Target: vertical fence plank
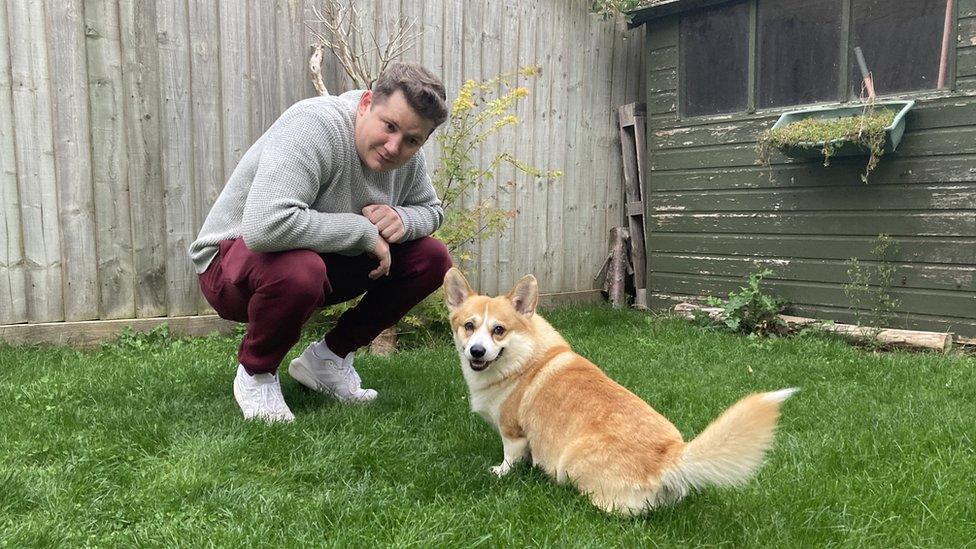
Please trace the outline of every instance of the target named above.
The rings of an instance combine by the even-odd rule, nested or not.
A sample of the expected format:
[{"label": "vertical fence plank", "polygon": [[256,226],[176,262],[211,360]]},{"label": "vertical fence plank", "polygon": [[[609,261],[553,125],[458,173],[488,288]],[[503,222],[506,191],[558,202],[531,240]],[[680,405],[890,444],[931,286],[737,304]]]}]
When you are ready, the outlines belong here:
[{"label": "vertical fence plank", "polygon": [[29,323],[64,320],[61,245],[55,172],[51,104],[51,86],[43,4],[24,0],[8,2],[8,31],[11,62],[12,99],[16,157],[23,237],[24,258],[27,266],[27,311]]},{"label": "vertical fence plank", "polygon": [[590,127],[590,131],[584,137],[586,144],[581,147],[581,154],[592,159],[586,166],[583,185],[589,189],[589,199],[582,203],[588,211],[587,229],[581,233],[587,240],[583,261],[577,261],[578,277],[577,289],[593,288],[593,279],[600,267],[607,252],[606,221],[610,173],[608,159],[612,146],[614,124],[616,120],[610,107],[611,85],[611,53],[614,28],[613,21],[605,21],[593,15],[588,15],[589,35],[596,38],[593,42],[593,51],[589,57],[589,63],[585,71],[589,76],[592,92],[585,95],[586,110],[583,115]]},{"label": "vertical fence plank", "polygon": [[443,79],[449,96],[456,97],[467,75],[465,64],[466,54],[471,55],[471,43],[464,40],[465,27],[464,23],[465,15],[464,4],[455,0],[443,0],[443,35],[441,39],[440,52],[441,59],[440,64]]},{"label": "vertical fence plank", "polygon": [[248,104],[247,82],[250,71],[247,50],[247,17],[246,6],[241,2],[219,2],[220,54],[221,125],[223,129],[222,180],[225,184],[239,161],[250,145],[249,133],[250,123],[250,109],[246,108]]},{"label": "vertical fence plank", "polygon": [[[496,78],[501,72],[500,60],[502,48],[501,9],[503,0],[484,0],[481,4],[482,11],[480,48],[481,68],[480,77],[483,82]],[[503,188],[499,168],[490,169],[490,165],[501,150],[501,139],[511,136],[511,128],[504,128],[483,144],[481,152],[482,165],[490,171],[477,200],[491,208],[498,208],[500,204],[500,195],[507,190]],[[480,262],[479,291],[495,296],[498,292],[499,249],[505,233],[491,232],[487,238],[480,241],[479,264]],[[503,91],[502,86],[495,86],[492,90],[496,96]],[[505,145],[511,142],[506,139]]]},{"label": "vertical fence plank", "polygon": [[568,91],[570,62],[567,42],[572,31],[571,15],[555,8],[553,23],[552,55],[550,59],[551,86],[550,91],[550,106],[552,115],[548,123],[552,125],[552,134],[549,143],[550,149],[549,164],[555,168],[563,171],[565,175],[557,184],[550,186],[549,191],[547,218],[547,248],[543,255],[545,287],[552,292],[568,290],[563,274],[563,258],[565,247],[563,236],[564,213],[565,207],[564,198],[577,181],[577,174],[570,162],[567,149],[569,119],[574,114],[569,110]]},{"label": "vertical fence plank", "polygon": [[51,105],[52,109],[55,156],[55,174],[58,187],[64,280],[64,303],[65,319],[70,321],[95,319],[100,317],[98,274],[96,258],[95,228],[91,148],[89,136],[88,68],[86,58],[84,9],[80,0],[67,0],[50,4],[47,14],[51,48],[49,54],[52,75],[57,75],[53,82],[54,100]]},{"label": "vertical fence plank", "polygon": [[98,270],[102,318],[131,318],[135,316],[135,293],[131,237],[132,233],[126,155],[127,144],[124,135],[123,92],[117,6],[100,0],[86,0],[85,5],[86,43],[88,66],[89,102],[91,113],[92,168],[93,172]]},{"label": "vertical fence plank", "polygon": [[[465,45],[463,39],[465,30],[464,23],[464,4],[455,0],[442,0],[442,11],[438,13],[429,12],[428,18],[433,17],[442,17],[442,34],[437,45],[437,55],[431,62],[438,66],[449,100],[457,97],[465,79]],[[471,262],[459,262],[455,265],[464,270],[466,275],[474,274],[475,265]],[[450,208],[457,209],[465,207],[463,200],[458,199]],[[454,256],[458,256],[461,250],[457,250]]]},{"label": "vertical fence plank", "polygon": [[[215,0],[197,0],[189,3],[189,35],[193,166],[194,204],[193,232],[194,238],[223,186],[221,133],[220,120],[220,80],[219,53],[216,49],[220,43],[212,38],[218,34],[218,8]],[[201,296],[197,303],[198,310],[202,313],[209,310],[209,306]]]},{"label": "vertical fence plank", "polygon": [[278,87],[276,83],[277,67],[273,5],[265,0],[247,0],[248,33],[247,50],[249,61],[248,90],[250,97],[250,108],[252,113],[249,143],[255,142],[274,121],[279,114]]},{"label": "vertical fence plank", "polygon": [[[469,3],[461,13],[461,33],[457,38],[462,41],[460,49],[449,52],[455,55],[460,52],[462,62],[459,85],[469,79],[481,81],[483,76],[482,71],[482,57],[481,46],[483,27],[483,2]],[[476,289],[482,290],[482,258],[481,254],[482,242],[480,238],[472,242],[467,248],[474,258],[466,269],[469,274],[469,279]],[[458,207],[470,209],[478,204],[482,193],[481,189],[475,188],[464,194],[457,202]],[[475,166],[482,166],[485,156],[482,147],[470,153]]]},{"label": "vertical fence plank", "polygon": [[[511,273],[500,282],[503,288],[511,285],[522,276],[530,273],[534,265],[533,257],[537,249],[538,229],[535,211],[537,205],[536,194],[537,178],[519,171],[514,171],[515,181],[512,206],[517,212],[512,233]],[[527,90],[529,95],[518,102],[515,114],[519,122],[517,131],[516,148],[517,157],[535,168],[546,169],[536,161],[538,133],[536,121],[536,96],[539,90],[537,83],[538,78],[520,77],[516,85]],[[512,25],[517,38],[515,69],[538,63],[536,45],[538,25],[537,3],[517,2],[506,2],[506,10],[514,9]]]},{"label": "vertical fence plank", "polygon": [[155,3],[138,0],[119,0],[119,23],[122,48],[126,157],[132,224],[132,258],[135,281],[135,315],[139,318],[165,316],[167,312],[166,222],[164,203],[164,187],[160,154],[160,128],[159,61],[156,51],[157,43]]},{"label": "vertical fence plank", "polygon": [[307,63],[304,42],[304,23],[303,18],[304,2],[300,0],[277,0],[275,16],[277,31],[278,82],[279,112],[282,112],[299,100],[316,95],[314,89],[310,94],[305,84],[305,78]]},{"label": "vertical fence plank", "polygon": [[[555,33],[553,23],[555,16],[553,2],[541,2],[535,5],[532,16],[540,21],[535,43],[536,49],[535,64],[539,66],[542,72],[536,80],[536,91],[533,101],[535,119],[531,122],[535,128],[534,136],[536,143],[533,159],[536,166],[542,167],[546,170],[563,170],[563,166],[554,164],[552,152],[554,143],[554,112],[552,92],[556,70],[553,43]],[[551,271],[548,267],[547,256],[550,237],[548,223],[549,202],[551,198],[551,188],[565,183],[565,176],[555,180],[548,177],[536,177],[533,184],[533,194],[532,227],[535,234],[529,263],[529,267],[537,278],[542,289],[547,292],[553,291]]]},{"label": "vertical fence plank", "polygon": [[[400,4],[401,16],[405,24],[413,23],[413,34],[418,34],[414,47],[405,53],[402,59],[416,62],[428,69],[437,77],[443,78],[441,66],[441,58],[439,54],[442,24],[442,20],[440,16],[442,7],[440,0],[432,0],[428,2],[417,2],[410,0],[405,0]],[[445,124],[440,127],[423,146],[429,172],[432,178],[439,165],[440,149],[437,137],[443,130]],[[447,99],[449,103],[453,98],[449,95]]]},{"label": "vertical fence plank", "polygon": [[[402,16],[407,20],[413,20],[416,31],[420,33],[414,48],[409,54],[411,58],[428,69],[435,75],[443,80],[443,59],[440,54],[443,23],[441,16],[443,8],[441,0],[431,0],[427,2],[416,2],[405,0],[402,6]],[[439,166],[440,154],[440,146],[437,137],[448,124],[444,123],[423,146],[429,171],[432,177]],[[448,106],[453,101],[454,97],[449,92],[447,96]]]},{"label": "vertical fence plank", "polygon": [[[590,111],[588,104],[592,87],[593,75],[585,66],[592,55],[593,40],[585,40],[577,47],[568,46],[566,61],[566,74],[568,78],[565,89],[568,95],[567,130],[566,138],[567,150],[566,167],[573,172],[572,184],[565,187],[563,198],[563,250],[577,250],[577,253],[569,254],[564,252],[559,254],[563,265],[563,290],[569,291],[584,287],[579,278],[579,265],[587,261],[587,253],[585,249],[591,228],[587,223],[587,210],[590,204],[592,184],[590,170],[592,162],[583,151],[583,147],[590,148],[592,135],[587,117]],[[588,26],[590,15],[586,10],[574,10],[567,14],[570,26],[566,44],[574,44],[575,37],[590,36]]]},{"label": "vertical fence plank", "polygon": [[[497,292],[505,292],[512,286],[518,273],[514,272],[518,247],[516,240],[517,229],[521,222],[518,212],[518,197],[526,188],[526,177],[509,163],[503,162],[499,167],[496,180],[497,196],[497,207],[504,211],[512,212],[513,216],[497,240],[496,257],[497,278],[495,286]],[[499,13],[495,16],[498,22],[499,42],[499,72],[514,75],[508,85],[502,89],[502,93],[513,89],[519,85],[519,79],[515,76],[520,63],[520,40],[517,4],[516,0],[500,0]],[[499,138],[499,153],[507,152],[518,158],[524,155],[526,129],[521,120],[515,125],[505,128]],[[518,119],[519,110],[527,100],[518,100],[513,106],[512,113]]]},{"label": "vertical fence plank", "polygon": [[[338,95],[354,88],[352,81],[334,55],[330,50],[326,49],[323,56],[321,70],[323,80],[331,95]],[[311,47],[317,40],[311,30],[328,35],[323,25],[309,23],[317,18],[313,10],[315,8],[322,12],[324,2],[320,0],[306,0],[305,9],[305,34],[306,46],[304,55],[305,71],[305,79],[311,87],[311,81],[309,77],[307,66],[311,51]],[[308,95],[313,96],[318,95],[317,90],[311,89]]]},{"label": "vertical fence plank", "polygon": [[[532,156],[532,164],[544,170],[559,170],[562,166],[554,166],[549,153],[552,148],[553,129],[551,96],[553,65],[552,61],[553,11],[551,2],[541,2],[528,5],[527,16],[537,21],[534,42],[535,55],[531,59],[541,72],[533,81],[533,92],[531,97],[533,118],[524,122],[532,127],[535,145]],[[532,201],[531,220],[529,224],[532,240],[523,270],[524,273],[532,273],[538,278],[541,291],[549,292],[548,281],[543,265],[546,251],[549,245],[549,237],[547,225],[549,212],[549,191],[552,185],[562,185],[562,180],[554,180],[545,176],[534,178],[532,182]]]},{"label": "vertical fence plank", "polygon": [[626,76],[629,70],[627,65],[633,61],[628,58],[627,38],[625,33],[619,27],[613,34],[609,63],[611,67],[611,88],[610,95],[612,147],[610,149],[608,162],[610,177],[608,188],[607,211],[607,220],[603,234],[608,236],[610,229],[624,225],[623,208],[623,170],[621,145],[617,128],[619,127],[618,108],[626,102],[627,93],[626,86]]},{"label": "vertical fence plank", "polygon": [[[299,15],[301,26],[299,39],[300,43],[300,64],[299,69],[300,81],[295,88],[301,90],[301,97],[314,97],[319,95],[312,82],[309,70],[309,60],[311,53],[311,47],[316,41],[310,27],[314,14],[311,7],[321,5],[320,0],[302,0]],[[332,52],[326,51],[324,57],[321,68],[323,78],[328,86],[334,78],[337,69]]]},{"label": "vertical fence plank", "polygon": [[0,324],[22,323],[28,321],[27,306],[26,275],[24,269],[24,261],[19,197],[15,148],[14,121],[12,106],[10,52],[9,43],[7,2],[0,2],[0,100],[0,166],[0,238],[4,242],[0,247]]},{"label": "vertical fence plank", "polygon": [[[377,46],[381,51],[385,50],[386,45],[392,36],[392,32],[400,18],[400,6],[399,0],[372,0],[373,30],[373,35]],[[375,76],[379,76],[379,67],[378,65],[370,72]]]},{"label": "vertical fence plank", "polygon": [[192,115],[190,91],[190,59],[186,4],[180,1],[162,0],[157,3],[157,22],[163,140],[161,144],[162,172],[165,194],[167,289],[168,316],[196,314],[199,292],[197,278],[187,253],[189,245],[196,237],[193,171]]},{"label": "vertical fence plank", "polygon": [[[572,153],[577,170],[577,181],[575,193],[576,223],[565,232],[567,249],[579,250],[578,254],[563,254],[570,280],[570,287],[574,289],[589,289],[592,285],[590,271],[595,272],[601,265],[592,266],[598,261],[595,252],[601,247],[594,235],[597,230],[595,226],[596,211],[599,206],[595,189],[600,182],[596,166],[599,162],[598,115],[596,100],[599,96],[599,64],[601,60],[598,40],[590,39],[583,42],[580,58],[573,72],[579,76],[578,83],[574,83],[579,92],[578,123],[574,124],[576,131],[574,147]],[[582,9],[577,20],[574,35],[592,37],[599,36],[600,25],[606,23]]]}]

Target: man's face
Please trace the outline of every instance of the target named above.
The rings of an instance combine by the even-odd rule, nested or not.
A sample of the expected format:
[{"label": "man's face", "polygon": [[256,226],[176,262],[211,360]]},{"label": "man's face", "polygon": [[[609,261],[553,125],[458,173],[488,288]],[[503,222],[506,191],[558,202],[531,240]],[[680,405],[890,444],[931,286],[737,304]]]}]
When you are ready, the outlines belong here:
[{"label": "man's face", "polygon": [[401,91],[397,90],[383,102],[374,102],[371,91],[366,91],[359,102],[355,130],[355,141],[357,153],[367,167],[378,172],[385,172],[402,166],[419,150],[434,129],[434,123],[419,116],[408,104]]}]

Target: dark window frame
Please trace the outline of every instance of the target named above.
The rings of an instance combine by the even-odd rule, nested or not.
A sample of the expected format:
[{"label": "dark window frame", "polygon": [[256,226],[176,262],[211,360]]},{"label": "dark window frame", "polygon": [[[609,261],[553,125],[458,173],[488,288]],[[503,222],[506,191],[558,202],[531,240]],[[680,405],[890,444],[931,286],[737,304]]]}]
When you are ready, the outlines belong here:
[{"label": "dark window frame", "polygon": [[[776,112],[820,105],[843,104],[859,98],[851,92],[851,82],[853,78],[859,79],[859,75],[851,75],[848,69],[855,62],[851,43],[854,34],[853,13],[853,0],[842,0],[841,30],[839,47],[842,53],[839,65],[839,99],[817,103],[804,103],[771,107],[757,107],[759,62],[758,27],[758,0],[748,0],[750,7],[750,15],[748,32],[749,51],[748,56],[747,93],[748,107],[743,110],[705,114],[685,115],[684,110],[686,85],[681,76],[681,66],[678,67],[677,99],[676,114],[679,119],[705,119],[763,112]],[[879,98],[890,98],[908,96],[950,96],[956,91],[957,81],[956,68],[957,48],[956,41],[953,37],[950,42],[950,49],[947,61],[946,80],[944,89],[929,88],[877,94]],[[677,42],[679,64],[684,62],[682,38],[679,15],[677,19]],[[954,36],[958,29],[959,11],[959,2],[955,1],[951,18],[951,27]],[[718,8],[725,4],[719,4]]]}]

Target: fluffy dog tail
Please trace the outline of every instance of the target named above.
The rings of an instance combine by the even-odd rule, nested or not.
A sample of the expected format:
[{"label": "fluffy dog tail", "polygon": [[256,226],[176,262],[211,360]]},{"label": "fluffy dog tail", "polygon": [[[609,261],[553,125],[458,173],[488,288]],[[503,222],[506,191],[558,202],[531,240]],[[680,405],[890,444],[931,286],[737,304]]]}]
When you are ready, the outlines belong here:
[{"label": "fluffy dog tail", "polygon": [[663,499],[678,500],[693,489],[699,489],[709,486],[736,486],[744,484],[759,468],[773,437],[781,403],[794,394],[798,389],[792,388],[770,392],[753,394],[743,398],[728,409],[708,426],[700,435],[686,445],[677,463],[662,473]]}]

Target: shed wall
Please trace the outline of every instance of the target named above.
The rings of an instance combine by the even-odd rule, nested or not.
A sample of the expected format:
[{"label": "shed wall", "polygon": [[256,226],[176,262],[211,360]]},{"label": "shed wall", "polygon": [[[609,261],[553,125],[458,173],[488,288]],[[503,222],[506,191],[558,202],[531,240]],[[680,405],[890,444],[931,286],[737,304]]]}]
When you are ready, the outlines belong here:
[{"label": "shed wall", "polygon": [[646,207],[648,239],[649,303],[658,308],[699,295],[723,296],[742,285],[747,275],[767,265],[776,272],[765,287],[789,300],[797,314],[848,322],[855,319],[843,287],[851,281],[848,272],[852,256],[869,266],[879,233],[890,234],[898,249],[889,257],[897,270],[890,294],[899,301],[896,326],[976,336],[976,0],[959,2],[955,90],[907,95],[918,101],[908,117],[906,133],[897,153],[883,158],[866,185],[860,181],[866,158],[834,159],[828,168],[816,161],[797,161],[775,154],[770,168],[756,165],[756,134],[772,125],[784,109],[745,114],[682,119],[678,113],[678,15],[648,23],[647,48],[648,159],[649,167]]}]

